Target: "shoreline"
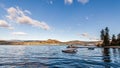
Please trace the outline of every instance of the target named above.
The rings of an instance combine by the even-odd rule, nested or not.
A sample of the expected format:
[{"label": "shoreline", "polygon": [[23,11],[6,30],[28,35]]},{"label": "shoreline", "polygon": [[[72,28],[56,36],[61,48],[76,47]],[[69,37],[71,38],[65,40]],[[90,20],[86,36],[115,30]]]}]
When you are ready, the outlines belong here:
[{"label": "shoreline", "polygon": [[[9,44],[5,45],[7,44],[1,45],[0,43],[0,46],[68,46],[68,44],[43,44],[31,45],[13,45]],[[120,48],[120,46],[106,46],[102,47],[94,46],[95,47],[91,46],[87,46],[81,45],[83,46],[79,45],[75,45],[78,46],[76,48]],[[80,47],[80,46],[81,46],[82,47]]]},{"label": "shoreline", "polygon": [[120,48],[120,46],[104,46],[104,48]]}]

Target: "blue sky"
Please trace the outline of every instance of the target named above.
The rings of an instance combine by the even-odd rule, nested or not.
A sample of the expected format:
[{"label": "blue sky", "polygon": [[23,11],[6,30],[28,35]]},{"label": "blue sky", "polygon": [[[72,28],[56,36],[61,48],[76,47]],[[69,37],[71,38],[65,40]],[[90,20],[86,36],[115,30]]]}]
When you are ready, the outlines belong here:
[{"label": "blue sky", "polygon": [[62,41],[75,40],[98,40],[99,38],[101,28],[102,29],[106,27],[106,26],[110,28],[110,33],[113,34],[117,34],[120,32],[119,28],[120,30],[119,24],[120,26],[120,0],[0,0],[0,39],[7,40],[16,40],[14,39],[21,40],[38,40],[57,39]]}]

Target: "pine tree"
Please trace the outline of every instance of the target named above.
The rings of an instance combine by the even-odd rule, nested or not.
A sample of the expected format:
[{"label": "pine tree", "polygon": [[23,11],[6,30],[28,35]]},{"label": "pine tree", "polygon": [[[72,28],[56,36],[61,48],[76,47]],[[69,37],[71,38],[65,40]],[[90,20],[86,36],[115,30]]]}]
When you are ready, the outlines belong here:
[{"label": "pine tree", "polygon": [[104,40],[104,30],[102,28],[101,33],[101,40]]},{"label": "pine tree", "polygon": [[105,45],[109,45],[110,43],[109,32],[109,30],[107,26],[105,29],[105,39],[106,37],[105,42],[106,40]]},{"label": "pine tree", "polygon": [[117,44],[120,45],[120,32],[117,36]]},{"label": "pine tree", "polygon": [[109,30],[107,26],[104,30],[102,28],[101,35],[101,40],[103,40],[102,46],[106,46],[110,45],[110,41],[109,32]]},{"label": "pine tree", "polygon": [[114,33],[112,37],[111,45],[117,45],[116,35],[115,37]]}]

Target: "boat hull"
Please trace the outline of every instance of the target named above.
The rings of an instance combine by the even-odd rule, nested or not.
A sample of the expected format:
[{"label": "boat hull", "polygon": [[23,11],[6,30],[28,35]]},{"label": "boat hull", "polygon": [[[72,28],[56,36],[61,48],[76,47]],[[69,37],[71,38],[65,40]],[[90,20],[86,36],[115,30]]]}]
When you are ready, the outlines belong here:
[{"label": "boat hull", "polygon": [[78,51],[75,49],[65,49],[67,50],[62,50],[62,52],[67,53],[76,53]]}]

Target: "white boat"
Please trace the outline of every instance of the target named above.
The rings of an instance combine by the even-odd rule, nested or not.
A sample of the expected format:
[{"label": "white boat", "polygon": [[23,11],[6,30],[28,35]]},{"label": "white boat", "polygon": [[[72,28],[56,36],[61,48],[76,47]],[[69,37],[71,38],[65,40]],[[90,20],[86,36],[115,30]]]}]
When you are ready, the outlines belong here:
[{"label": "white boat", "polygon": [[77,52],[76,48],[68,48],[64,50],[62,50],[62,52],[67,53],[76,53]]}]

